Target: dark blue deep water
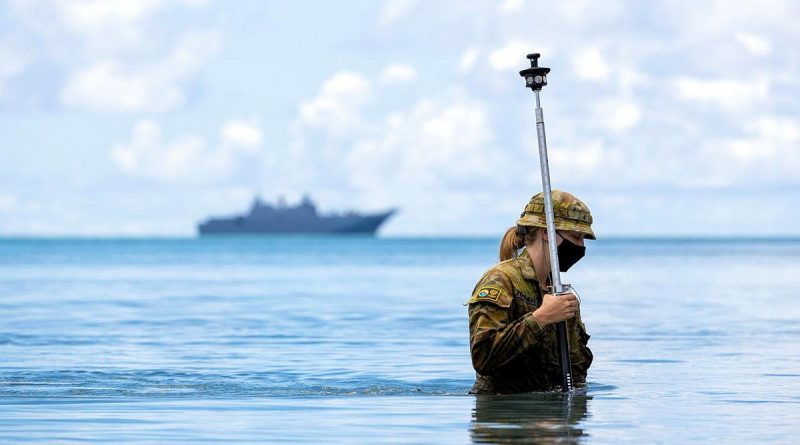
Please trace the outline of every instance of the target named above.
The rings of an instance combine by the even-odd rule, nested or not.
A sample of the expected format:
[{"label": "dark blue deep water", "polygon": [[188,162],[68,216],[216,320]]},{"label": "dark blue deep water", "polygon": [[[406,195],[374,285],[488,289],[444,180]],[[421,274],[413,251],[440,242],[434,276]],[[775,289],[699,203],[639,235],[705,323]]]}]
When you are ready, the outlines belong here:
[{"label": "dark blue deep water", "polygon": [[564,277],[579,290],[594,357],[587,395],[535,394],[478,398],[466,395],[474,376],[469,359],[465,303],[476,280],[496,259],[496,239],[379,239],[355,237],[249,238],[112,240],[0,240],[0,442],[80,441],[141,442],[189,441],[327,443],[498,443],[561,442],[612,443],[798,443],[800,424],[800,240],[601,240],[590,244],[586,258]]}]

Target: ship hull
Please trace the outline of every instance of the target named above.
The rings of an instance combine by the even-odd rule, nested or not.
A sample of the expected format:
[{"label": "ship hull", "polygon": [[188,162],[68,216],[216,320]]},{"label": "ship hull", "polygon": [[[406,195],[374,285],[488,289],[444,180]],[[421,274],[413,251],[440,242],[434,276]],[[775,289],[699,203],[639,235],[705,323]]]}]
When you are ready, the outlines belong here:
[{"label": "ship hull", "polygon": [[256,234],[365,234],[374,235],[377,230],[395,211],[387,212],[373,215],[331,216],[319,217],[313,220],[299,222],[290,218],[273,218],[267,221],[255,221],[240,217],[211,219],[198,224],[198,231],[201,236],[239,234],[251,235]]}]

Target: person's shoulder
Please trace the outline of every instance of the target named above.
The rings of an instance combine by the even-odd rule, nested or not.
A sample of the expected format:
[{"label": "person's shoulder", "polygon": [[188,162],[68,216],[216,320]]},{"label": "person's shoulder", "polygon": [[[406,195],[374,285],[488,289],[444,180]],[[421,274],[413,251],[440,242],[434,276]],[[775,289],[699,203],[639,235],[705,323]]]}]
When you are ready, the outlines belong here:
[{"label": "person's shoulder", "polygon": [[485,271],[478,282],[478,285],[494,281],[511,286],[511,280],[510,278],[517,266],[517,262],[518,258],[513,258],[498,262],[493,265]]},{"label": "person's shoulder", "polygon": [[522,256],[516,256],[507,260],[497,263],[494,267],[501,271],[507,275],[512,276],[520,273],[522,268],[526,262],[526,257]]},{"label": "person's shoulder", "polygon": [[513,290],[513,283],[516,277],[521,274],[521,270],[525,262],[523,258],[518,256],[497,263],[488,269],[483,275],[480,282],[489,279],[501,280],[509,286],[509,290]]},{"label": "person's shoulder", "polygon": [[503,307],[508,307],[512,304],[513,288],[512,280],[509,275],[510,270],[509,267],[514,267],[512,262],[516,259],[509,259],[495,264],[486,271],[485,271],[473,290],[471,297],[466,304],[469,305],[475,303],[491,303]]}]

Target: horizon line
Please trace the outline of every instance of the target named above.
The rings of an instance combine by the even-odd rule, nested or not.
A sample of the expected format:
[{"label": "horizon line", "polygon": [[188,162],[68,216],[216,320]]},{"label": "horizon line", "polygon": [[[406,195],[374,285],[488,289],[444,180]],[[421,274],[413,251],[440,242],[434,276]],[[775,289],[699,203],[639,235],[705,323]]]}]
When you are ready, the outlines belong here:
[{"label": "horizon line", "polygon": [[[83,240],[193,240],[281,238],[343,238],[389,240],[423,240],[428,239],[497,240],[503,235],[471,234],[448,235],[444,234],[401,234],[385,235],[353,234],[275,233],[273,234],[239,234],[202,236],[198,235],[158,234],[0,234],[0,241],[28,240],[30,241]],[[699,233],[671,234],[667,233],[659,234],[630,234],[617,233],[599,237],[598,241],[609,240],[800,240],[800,233],[794,234],[703,234]]]}]

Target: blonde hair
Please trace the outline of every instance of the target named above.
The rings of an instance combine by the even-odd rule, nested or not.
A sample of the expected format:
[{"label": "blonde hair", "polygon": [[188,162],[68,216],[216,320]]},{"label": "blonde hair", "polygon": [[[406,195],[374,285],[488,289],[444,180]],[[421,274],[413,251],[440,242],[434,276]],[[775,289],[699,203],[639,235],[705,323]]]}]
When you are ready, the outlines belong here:
[{"label": "blonde hair", "polygon": [[511,226],[505,233],[501,240],[499,250],[499,257],[500,261],[504,261],[513,258],[518,250],[535,240],[535,235],[538,229],[535,227],[527,227],[524,234],[519,233],[516,226]]}]

